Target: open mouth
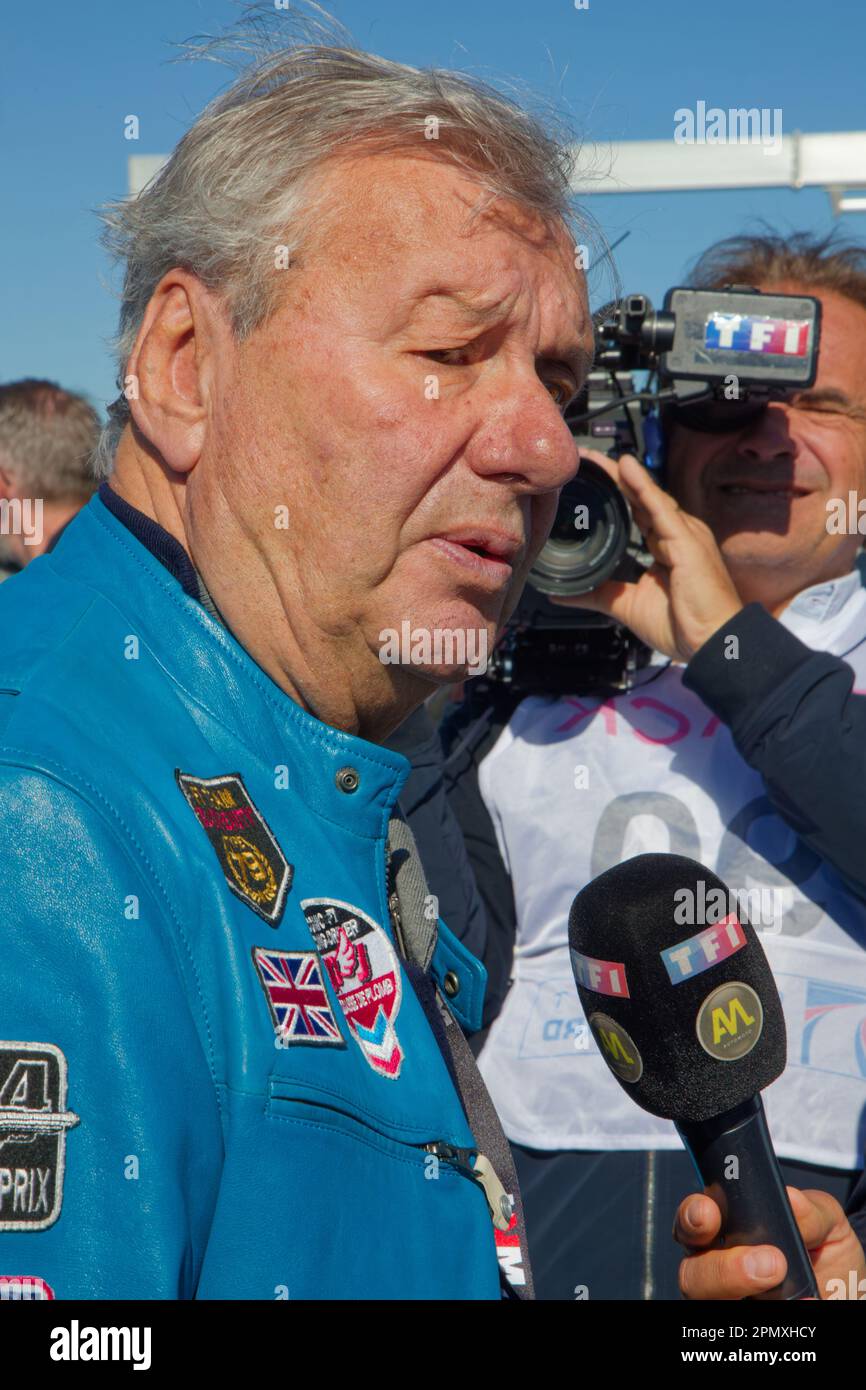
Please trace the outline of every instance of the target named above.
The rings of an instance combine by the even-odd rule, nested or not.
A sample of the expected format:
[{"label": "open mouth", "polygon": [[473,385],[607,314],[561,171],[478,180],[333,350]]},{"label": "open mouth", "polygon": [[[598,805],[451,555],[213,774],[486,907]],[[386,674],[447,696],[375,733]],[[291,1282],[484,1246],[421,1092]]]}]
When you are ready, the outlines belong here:
[{"label": "open mouth", "polygon": [[463,542],[452,542],[450,543],[460,545],[465,549],[477,555],[483,559],[495,560],[499,560],[502,558],[494,554],[493,552],[482,545]]},{"label": "open mouth", "polygon": [[478,580],[498,587],[511,580],[513,571],[508,559],[505,555],[496,552],[483,542],[471,540],[456,540],[441,536],[435,536],[429,540],[443,556],[458,564],[468,573],[472,573]]}]

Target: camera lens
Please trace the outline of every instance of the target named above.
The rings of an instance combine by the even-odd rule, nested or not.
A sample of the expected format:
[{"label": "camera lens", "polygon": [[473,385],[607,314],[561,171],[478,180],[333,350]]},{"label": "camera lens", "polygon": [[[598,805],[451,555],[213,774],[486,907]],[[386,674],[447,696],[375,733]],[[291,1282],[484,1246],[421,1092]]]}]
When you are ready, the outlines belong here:
[{"label": "camera lens", "polygon": [[626,551],[631,521],[628,506],[620,491],[601,467],[589,460],[582,460],[577,476],[563,488],[551,534],[528,577],[528,583],[545,595],[574,596],[589,592],[611,577]]}]

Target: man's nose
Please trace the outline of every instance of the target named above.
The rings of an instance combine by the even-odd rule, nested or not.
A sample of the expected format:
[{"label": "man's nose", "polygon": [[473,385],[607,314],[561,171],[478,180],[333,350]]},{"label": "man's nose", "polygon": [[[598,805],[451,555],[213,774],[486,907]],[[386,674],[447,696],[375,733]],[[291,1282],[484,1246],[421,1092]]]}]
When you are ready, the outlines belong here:
[{"label": "man's nose", "polygon": [[786,411],[781,407],[771,405],[765,409],[759,419],[741,438],[737,447],[738,454],[752,462],[758,464],[774,461],[782,457],[792,458],[795,450],[793,438],[788,427]]},{"label": "man's nose", "polygon": [[512,389],[498,394],[485,411],[482,425],[475,433],[471,460],[474,471],[482,476],[510,475],[523,482],[527,492],[542,492],[560,488],[575,475],[579,461],[575,440],[550,390],[539,378],[523,381]]}]

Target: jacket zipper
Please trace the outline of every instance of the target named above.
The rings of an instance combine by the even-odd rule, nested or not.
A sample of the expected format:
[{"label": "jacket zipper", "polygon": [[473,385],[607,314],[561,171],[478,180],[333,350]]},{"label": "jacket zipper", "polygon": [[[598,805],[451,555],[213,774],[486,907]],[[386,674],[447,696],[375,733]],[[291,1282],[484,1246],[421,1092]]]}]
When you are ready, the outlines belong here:
[{"label": "jacket zipper", "polygon": [[[420,1144],[408,1142],[407,1146],[431,1154],[472,1180],[475,1185],[483,1187],[480,1174],[475,1171],[471,1165],[471,1160],[479,1160],[479,1154],[475,1148],[460,1148],[445,1140],[438,1140]],[[313,1108],[321,1108],[345,1117],[354,1123],[362,1125],[366,1123],[352,1112],[330,1103],[305,1097],[298,1097],[299,1102]],[[368,1126],[379,1134],[395,1143],[407,1143],[407,1141],[399,1140],[372,1125]],[[288,1097],[277,1096],[278,1100]]]},{"label": "jacket zipper", "polygon": [[[509,1229],[514,1208],[512,1196],[507,1194],[489,1160],[475,1149],[458,1148],[443,1141],[434,1141],[421,1147],[470,1179],[483,1191],[491,1219],[495,1228],[501,1231]],[[469,1159],[475,1159],[475,1167],[469,1166]]]},{"label": "jacket zipper", "polygon": [[479,1185],[474,1170],[469,1161],[478,1158],[477,1150],[473,1149],[455,1147],[443,1140],[438,1140],[418,1146],[425,1151],[433,1155],[439,1160],[447,1163]]}]

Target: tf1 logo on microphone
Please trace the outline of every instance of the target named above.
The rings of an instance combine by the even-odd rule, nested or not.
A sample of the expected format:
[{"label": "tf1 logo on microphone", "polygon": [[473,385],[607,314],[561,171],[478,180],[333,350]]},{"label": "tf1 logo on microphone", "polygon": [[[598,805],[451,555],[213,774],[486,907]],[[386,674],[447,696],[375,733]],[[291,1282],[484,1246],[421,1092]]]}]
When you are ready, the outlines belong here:
[{"label": "tf1 logo on microphone", "polygon": [[630,997],[626,976],[625,965],[619,962],[601,960],[584,955],[572,947],[570,953],[576,982],[583,987],[608,996],[626,998]]},{"label": "tf1 logo on microphone", "polygon": [[661,951],[661,956],[671,982],[676,985],[725,960],[748,944],[748,940],[741,924],[733,913],[729,913],[722,921],[706,928],[697,934]]}]

